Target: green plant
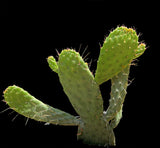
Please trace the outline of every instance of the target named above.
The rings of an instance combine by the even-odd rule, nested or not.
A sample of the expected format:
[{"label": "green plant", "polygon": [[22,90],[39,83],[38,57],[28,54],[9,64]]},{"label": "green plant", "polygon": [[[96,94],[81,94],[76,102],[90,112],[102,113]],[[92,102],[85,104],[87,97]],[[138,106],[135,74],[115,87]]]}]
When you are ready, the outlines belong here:
[{"label": "green plant", "polygon": [[[105,40],[103,45],[100,50],[99,58],[97,64],[97,69],[94,76],[89,69],[88,64],[84,62],[82,58],[79,53],[72,49],[66,49],[60,52],[58,62],[51,56],[47,58],[48,62],[51,69],[58,74],[61,83],[64,91],[67,95],[70,101],[73,106],[79,117],[76,117],[70,114],[55,108],[43,103],[32,96],[28,92],[17,86],[10,86],[4,91],[4,95],[5,101],[11,108],[20,114],[32,119],[58,125],[78,126],[78,130],[77,137],[85,143],[93,145],[100,145],[104,146],[109,145],[115,145],[115,138],[113,130],[118,124],[122,117],[122,113],[123,103],[127,92],[129,69],[133,60],[143,54],[146,48],[144,43],[138,43],[138,36],[135,30],[122,26],[113,30]],[[111,78],[111,95],[108,108],[105,112],[103,109],[103,101],[99,87],[99,85],[109,80]]]}]

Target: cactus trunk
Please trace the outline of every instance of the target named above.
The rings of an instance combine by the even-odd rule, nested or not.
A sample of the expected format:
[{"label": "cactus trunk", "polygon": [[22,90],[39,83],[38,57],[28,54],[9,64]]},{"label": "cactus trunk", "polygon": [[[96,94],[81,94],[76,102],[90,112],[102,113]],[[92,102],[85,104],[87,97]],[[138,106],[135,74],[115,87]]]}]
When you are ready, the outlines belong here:
[{"label": "cactus trunk", "polygon": [[78,127],[78,132],[77,136],[78,140],[82,140],[83,142],[91,145],[108,146],[108,145],[115,146],[116,142],[115,144],[115,138],[113,130],[109,124],[108,122],[107,122],[102,118],[98,120],[97,119],[93,119],[93,121],[86,123],[83,124]]}]

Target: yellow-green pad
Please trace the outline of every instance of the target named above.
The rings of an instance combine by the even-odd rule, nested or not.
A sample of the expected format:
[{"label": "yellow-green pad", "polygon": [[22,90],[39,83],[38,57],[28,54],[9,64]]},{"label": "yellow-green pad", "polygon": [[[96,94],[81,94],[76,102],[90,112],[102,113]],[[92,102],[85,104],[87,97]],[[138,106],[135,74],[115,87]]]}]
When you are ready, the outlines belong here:
[{"label": "yellow-green pad", "polygon": [[58,65],[54,57],[53,56],[49,56],[47,59],[47,61],[49,65],[49,66],[54,72],[58,73]]},{"label": "yellow-green pad", "polygon": [[14,85],[15,86],[9,86],[4,92],[4,97],[6,102],[10,107],[11,108],[20,114],[32,119],[39,121],[55,124],[64,125],[78,125],[78,119],[75,117],[69,114],[58,109],[56,109],[38,100],[26,91],[19,87]]},{"label": "yellow-green pad", "polygon": [[112,77],[116,75],[130,63],[135,58],[141,55],[143,50],[144,53],[145,48],[144,44],[138,47],[138,37],[135,30],[122,26],[123,27],[118,27],[112,32],[110,34],[106,39],[100,51],[100,55],[97,64],[97,68],[95,76],[95,80],[99,85],[108,80],[112,78]]},{"label": "yellow-green pad", "polygon": [[146,49],[146,45],[144,43],[140,43],[142,44],[139,44],[138,49],[137,47],[136,53],[134,58],[137,58],[143,54]]},{"label": "yellow-green pad", "polygon": [[92,73],[90,71],[87,65],[79,54],[79,53],[71,49],[66,49],[61,52],[59,56],[58,67],[59,69],[58,73],[60,80],[61,83],[65,92],[69,98],[70,101],[76,111],[81,117],[82,119],[89,120],[93,119],[98,118],[102,115],[103,109],[103,103],[99,87],[95,81],[94,82],[94,77]]}]

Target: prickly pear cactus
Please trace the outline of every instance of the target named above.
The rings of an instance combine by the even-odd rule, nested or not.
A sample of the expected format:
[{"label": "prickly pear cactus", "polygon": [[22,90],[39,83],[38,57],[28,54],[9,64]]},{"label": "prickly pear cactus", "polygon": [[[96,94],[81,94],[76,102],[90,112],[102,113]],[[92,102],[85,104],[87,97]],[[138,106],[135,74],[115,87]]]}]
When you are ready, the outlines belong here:
[{"label": "prickly pear cactus", "polygon": [[[79,53],[72,49],[66,49],[60,52],[58,62],[51,56],[47,58],[48,62],[51,69],[58,74],[61,83],[64,91],[68,97],[72,105],[79,116],[79,118],[43,103],[18,86],[10,86],[4,91],[4,95],[5,101],[11,108],[20,114],[32,119],[53,124],[72,126],[78,126],[78,130],[77,137],[85,143],[93,145],[107,146],[108,145],[115,145],[115,138],[113,130],[118,124],[122,116],[123,103],[126,95],[127,94],[128,78],[130,67],[132,60],[142,55],[146,48],[144,43],[138,43],[138,36],[135,30],[122,26],[113,30],[105,40],[103,45],[100,50],[99,58],[97,64],[97,69],[94,77],[90,70],[87,63],[85,63]],[[107,110],[103,111],[103,101],[99,87],[99,85],[105,82],[111,78],[111,97],[109,101],[109,105]]]}]

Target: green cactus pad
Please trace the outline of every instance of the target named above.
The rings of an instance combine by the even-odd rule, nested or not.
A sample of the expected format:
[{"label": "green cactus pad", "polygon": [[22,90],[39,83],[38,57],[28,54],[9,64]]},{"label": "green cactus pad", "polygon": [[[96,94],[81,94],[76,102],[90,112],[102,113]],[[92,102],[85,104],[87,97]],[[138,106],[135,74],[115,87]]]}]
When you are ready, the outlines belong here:
[{"label": "green cactus pad", "polygon": [[[106,112],[106,120],[109,121],[116,117],[116,114],[118,118],[121,116],[122,108],[122,107],[127,91],[126,91],[128,84],[128,80],[129,70],[130,66],[128,65],[127,67],[111,79],[112,86],[111,87],[111,97],[109,101],[109,106]],[[115,119],[115,120],[118,124],[117,119]],[[118,113],[120,114],[117,115],[117,113]],[[117,125],[116,123],[115,126]]]},{"label": "green cactus pad", "polygon": [[144,53],[145,48],[143,44],[143,47],[142,45],[138,47],[138,37],[134,29],[124,27],[122,26],[123,27],[118,27],[112,32],[110,34],[105,40],[100,52],[100,55],[98,60],[96,73],[95,76],[95,80],[99,85],[106,81],[110,79],[114,76],[116,75],[130,63],[135,58],[136,58],[142,54],[142,50]]},{"label": "green cactus pad", "polygon": [[118,125],[122,117],[122,113],[123,105],[121,105],[121,108],[119,112],[117,112],[116,116],[112,119],[110,125],[112,129],[116,128]]},{"label": "green cactus pad", "polygon": [[78,125],[78,119],[75,117],[69,114],[58,109],[56,109],[48,105],[43,103],[32,96],[26,91],[21,88],[14,85],[15,86],[9,86],[4,92],[4,97],[6,102],[10,107],[11,108],[20,114],[32,119],[49,123],[63,125]]},{"label": "green cactus pad", "polygon": [[141,43],[138,47],[136,51],[135,57],[133,58],[137,58],[143,54],[146,49],[146,45],[143,43]]},{"label": "green cactus pad", "polygon": [[63,50],[59,56],[58,67],[59,65],[59,70],[58,74],[62,85],[65,92],[69,98],[70,101],[76,111],[83,119],[88,120],[91,118],[93,119],[95,118],[99,118],[103,111],[103,103],[99,87],[95,81],[94,82],[94,77],[92,73],[90,71],[88,67],[87,63],[85,63],[79,53],[71,49],[67,49],[69,50]]},{"label": "green cactus pad", "polygon": [[58,73],[58,65],[54,57],[53,56],[49,56],[47,59],[47,61],[49,65],[49,66],[54,72]]}]

